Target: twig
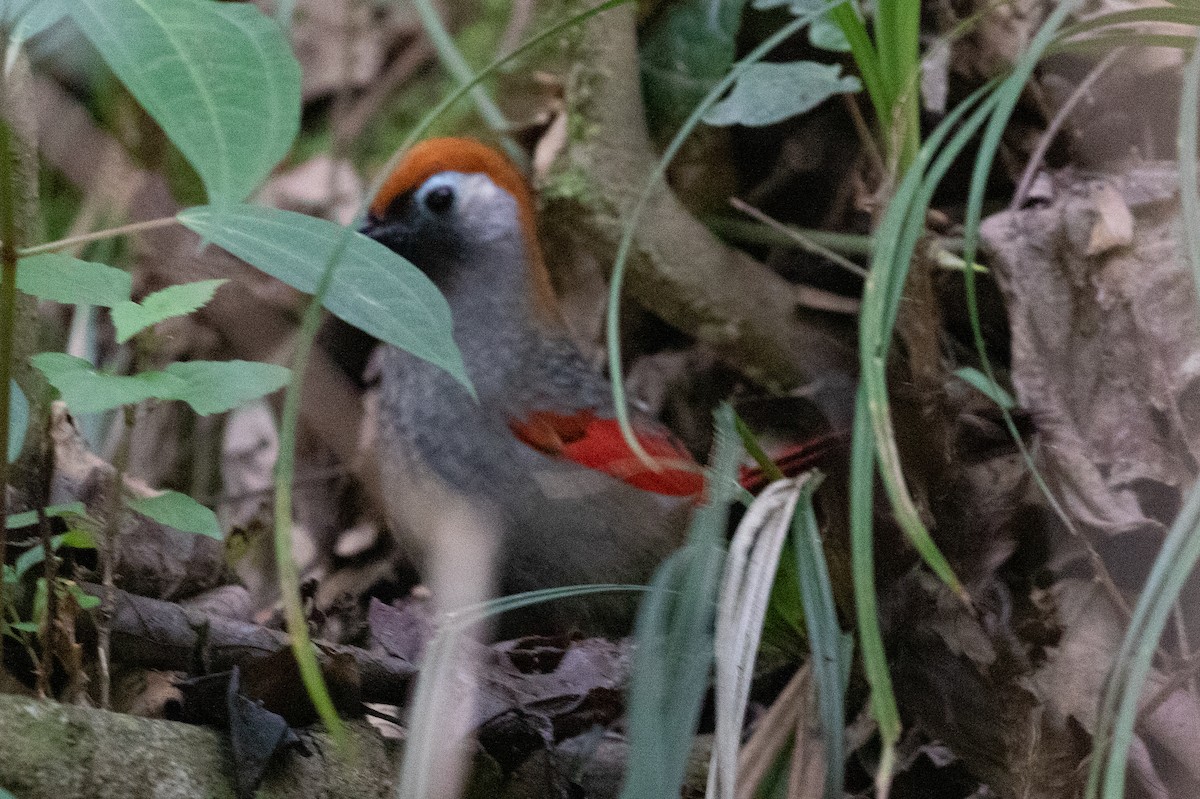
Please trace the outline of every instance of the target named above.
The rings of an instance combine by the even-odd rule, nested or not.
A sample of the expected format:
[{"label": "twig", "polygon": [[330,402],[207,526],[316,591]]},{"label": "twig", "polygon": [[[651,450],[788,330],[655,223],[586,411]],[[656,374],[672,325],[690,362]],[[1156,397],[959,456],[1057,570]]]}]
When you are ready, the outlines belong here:
[{"label": "twig", "polygon": [[731,206],[773,229],[795,242],[801,249],[820,256],[858,277],[864,279],[868,276],[867,270],[832,250],[816,242],[794,229],[769,216],[757,208],[736,197],[731,197],[729,201]]},{"label": "twig", "polygon": [[1025,167],[1009,207],[1010,211],[1018,210],[1023,206],[1048,149],[1067,119],[1081,100],[1085,97],[1096,82],[1125,52],[1126,48],[1117,48],[1108,53],[1079,84],[1059,109],[1040,138]]},{"label": "twig", "polygon": [[[211,671],[222,671],[289,648],[289,638],[286,633],[258,625],[184,607],[172,602],[139,596],[118,589],[113,592],[112,649],[114,656],[123,663],[152,669],[193,672],[198,658]],[[420,653],[414,650],[411,660],[399,655],[373,651],[317,640],[314,651],[324,667],[335,672],[338,659],[348,659],[354,663],[354,671],[361,680],[361,696],[364,701],[396,704],[404,695],[417,669],[414,663]],[[79,587],[89,594],[102,598],[109,592],[104,586],[82,582]]]},{"label": "twig", "polygon": [[97,632],[97,644],[100,704],[102,709],[109,709],[111,688],[110,658],[111,638],[111,624],[114,613],[116,594],[113,571],[121,515],[123,510],[124,478],[128,464],[136,412],[136,406],[127,405],[123,407],[124,419],[124,429],[113,461],[114,473],[104,533],[105,542],[100,554],[102,578],[104,588]]},{"label": "twig", "polygon": [[878,144],[869,127],[856,100],[856,96],[849,93],[842,93],[841,97],[846,106],[861,144],[873,170],[881,177],[887,174],[886,165]]}]

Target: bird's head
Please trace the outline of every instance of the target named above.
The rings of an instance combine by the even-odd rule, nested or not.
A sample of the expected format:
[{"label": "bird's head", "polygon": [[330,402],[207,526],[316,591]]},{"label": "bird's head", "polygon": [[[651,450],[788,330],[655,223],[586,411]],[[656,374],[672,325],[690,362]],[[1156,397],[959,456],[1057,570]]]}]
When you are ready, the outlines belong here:
[{"label": "bird's head", "polygon": [[467,285],[503,291],[510,286],[525,293],[535,314],[551,321],[558,318],[557,304],[537,239],[536,211],[531,190],[517,167],[502,153],[474,139],[447,137],[427,140],[413,147],[398,164],[373,199],[362,232],[412,262],[449,296]]}]

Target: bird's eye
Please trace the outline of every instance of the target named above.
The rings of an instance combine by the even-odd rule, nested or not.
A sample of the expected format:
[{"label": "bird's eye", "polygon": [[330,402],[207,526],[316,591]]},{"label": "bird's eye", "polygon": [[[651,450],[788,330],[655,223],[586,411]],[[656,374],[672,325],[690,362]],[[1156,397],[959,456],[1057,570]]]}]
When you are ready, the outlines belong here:
[{"label": "bird's eye", "polygon": [[425,195],[424,202],[427,208],[434,213],[440,214],[445,212],[450,209],[454,201],[454,190],[448,186],[438,186],[433,188]]}]

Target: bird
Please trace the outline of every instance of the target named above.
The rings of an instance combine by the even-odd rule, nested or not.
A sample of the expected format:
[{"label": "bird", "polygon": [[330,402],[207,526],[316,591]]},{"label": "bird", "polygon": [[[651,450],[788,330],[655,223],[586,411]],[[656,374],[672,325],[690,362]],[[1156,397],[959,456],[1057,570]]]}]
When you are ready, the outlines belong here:
[{"label": "bird", "polygon": [[[371,201],[361,231],[419,268],[442,292],[450,308],[454,336],[476,396],[444,370],[397,347],[384,345],[376,363],[379,385],[375,446],[391,527],[419,568],[432,547],[428,532],[451,507],[466,507],[488,519],[496,531],[496,590],[504,595],[555,587],[602,583],[645,585],[663,559],[683,543],[689,517],[704,493],[704,469],[660,421],[632,411],[633,433],[655,465],[641,461],[620,433],[609,380],[587,362],[564,320],[539,243],[534,195],[524,176],[508,157],[476,139],[446,136],[417,143],[399,161]],[[621,635],[629,630],[637,603],[633,595],[612,593],[561,600],[501,618],[499,633],[577,632]]]}]

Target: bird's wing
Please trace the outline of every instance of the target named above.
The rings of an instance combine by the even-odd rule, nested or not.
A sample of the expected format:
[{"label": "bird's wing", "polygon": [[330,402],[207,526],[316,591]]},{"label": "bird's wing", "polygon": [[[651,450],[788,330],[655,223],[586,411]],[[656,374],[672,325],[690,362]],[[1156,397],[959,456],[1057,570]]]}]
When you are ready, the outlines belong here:
[{"label": "bird's wing", "polygon": [[567,414],[551,411],[534,411],[521,420],[510,420],[509,427],[520,441],[547,455],[568,460],[589,468],[606,473],[640,489],[664,495],[684,497],[699,497],[704,491],[704,471],[684,446],[664,429],[647,423],[635,427],[635,437],[660,468],[655,469],[644,463],[628,446],[615,419],[599,416],[592,408]]}]

